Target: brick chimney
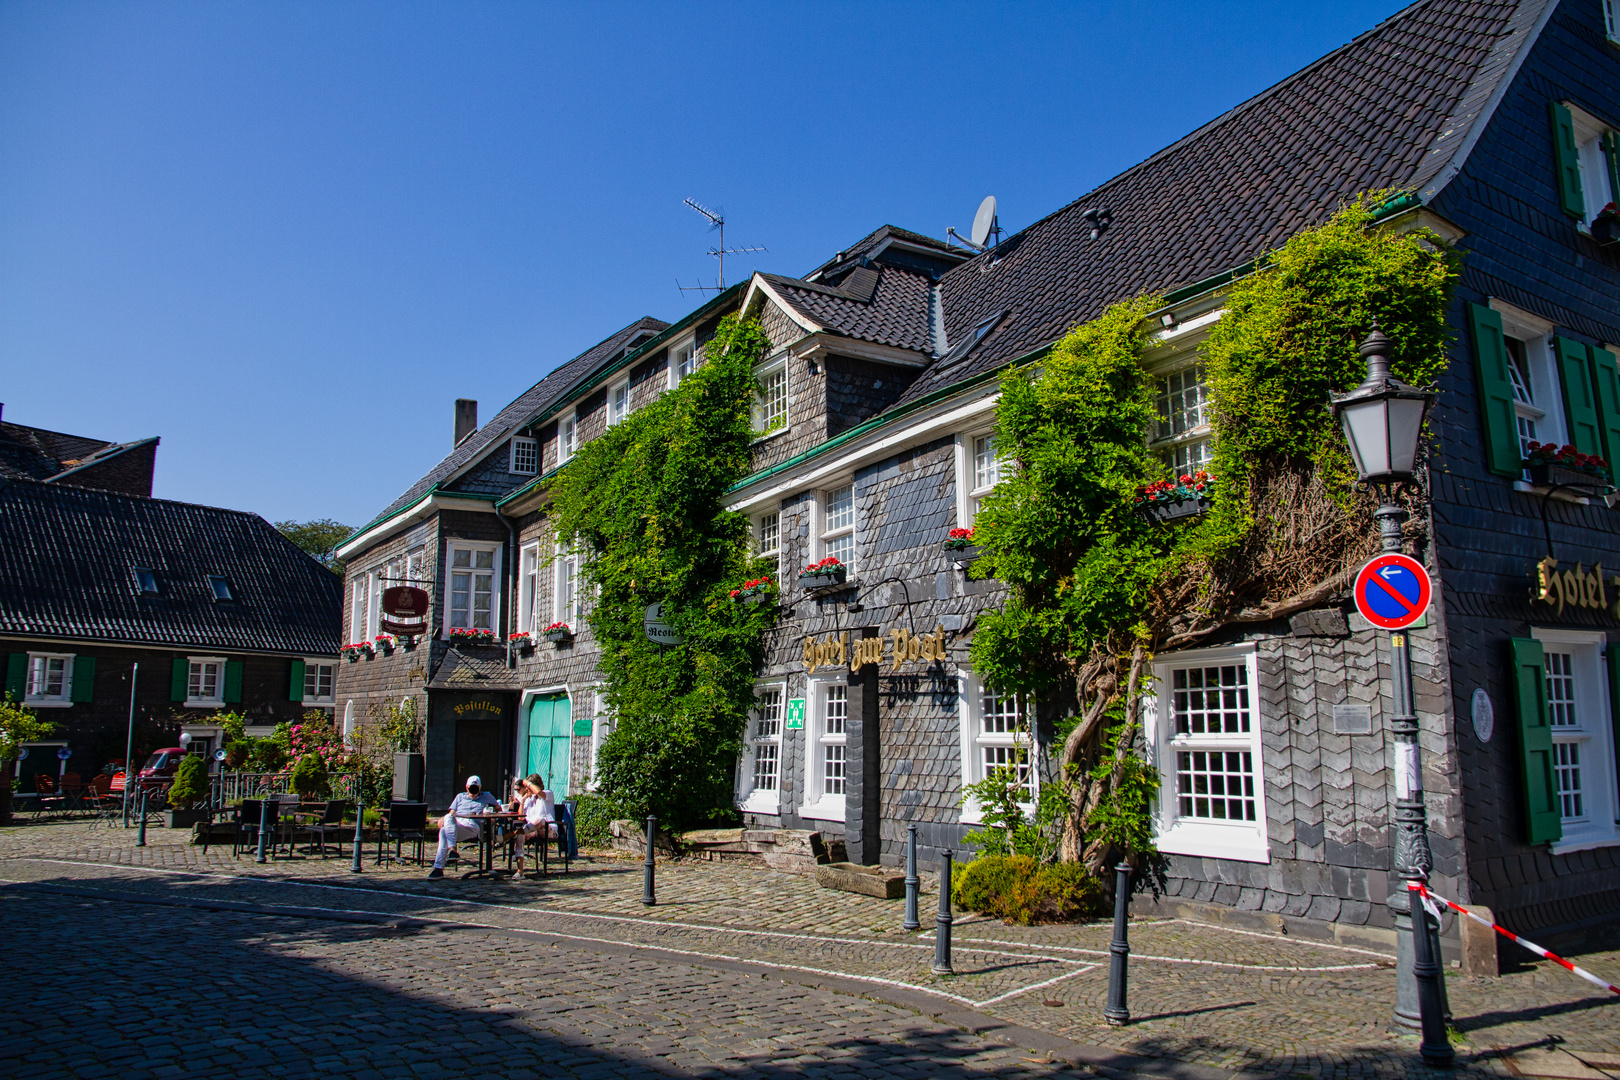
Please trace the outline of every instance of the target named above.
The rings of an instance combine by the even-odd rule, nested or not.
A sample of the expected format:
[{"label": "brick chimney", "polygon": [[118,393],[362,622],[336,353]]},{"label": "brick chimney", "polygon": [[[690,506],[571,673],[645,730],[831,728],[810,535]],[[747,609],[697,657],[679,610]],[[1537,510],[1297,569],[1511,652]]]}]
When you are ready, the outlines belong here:
[{"label": "brick chimney", "polygon": [[454,439],[453,446],[458,446],[471,434],[478,428],[477,412],[478,403],[475,399],[456,399],[454,410]]}]

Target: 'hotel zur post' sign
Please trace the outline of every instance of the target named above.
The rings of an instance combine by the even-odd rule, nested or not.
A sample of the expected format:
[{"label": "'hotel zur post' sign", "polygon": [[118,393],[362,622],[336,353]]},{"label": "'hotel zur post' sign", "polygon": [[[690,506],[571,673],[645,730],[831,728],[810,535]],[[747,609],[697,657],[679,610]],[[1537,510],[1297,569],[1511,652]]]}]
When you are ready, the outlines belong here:
[{"label": "'hotel zur post' sign", "polygon": [[874,637],[850,639],[848,632],[830,634],[820,641],[813,636],[805,637],[802,656],[808,672],[812,673],[819,668],[848,665],[851,671],[858,671],[866,665],[881,666],[887,658],[894,669],[909,661],[933,661],[946,659],[944,627],[940,625],[931,633],[919,636],[904,628],[896,628]]}]

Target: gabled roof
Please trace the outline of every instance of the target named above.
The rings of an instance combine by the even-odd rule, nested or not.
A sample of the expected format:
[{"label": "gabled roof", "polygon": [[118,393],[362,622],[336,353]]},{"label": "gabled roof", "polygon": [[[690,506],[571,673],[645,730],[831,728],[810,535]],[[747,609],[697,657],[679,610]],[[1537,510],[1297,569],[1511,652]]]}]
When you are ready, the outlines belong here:
[{"label": "gabled roof", "polygon": [[[256,514],[14,478],[0,480],[0,634],[61,638],[229,651],[335,656],[340,648],[342,582]],[[133,571],[138,567],[154,571],[161,589],[157,596],[141,596]],[[215,601],[207,576],[224,576],[234,599]]]},{"label": "gabled roof", "polygon": [[[1043,348],[1120,299],[1194,284],[1248,262],[1323,220],[1354,195],[1370,190],[1425,187],[1471,145],[1466,133],[1477,129],[1552,0],[1423,0],[1059,210],[945,274],[941,284],[947,340],[954,345],[992,314],[1008,313],[959,363],[927,369],[890,410]],[[1095,241],[1083,212],[1092,208],[1112,211],[1112,225]]]},{"label": "gabled roof", "polygon": [[598,368],[622,356],[627,348],[671,325],[650,316],[641,318],[555,369],[457,446],[427,474],[416,482],[356,534],[416,501],[435,487],[448,481],[476,462],[516,430],[529,422],[551,402],[563,395]]},{"label": "gabled roof", "polygon": [[932,347],[929,294],[933,283],[928,276],[881,263],[857,268],[848,273],[836,287],[770,274],[759,274],[782,300],[815,323],[839,335],[930,354]]},{"label": "gabled roof", "polygon": [[908,249],[920,257],[918,261],[938,266],[941,270],[964,260],[970,256],[971,252],[934,238],[890,225],[884,225],[847,248],[835,253],[834,257],[804,276],[804,280],[813,281],[835,276],[844,270],[865,260],[876,259],[895,248],[889,259],[894,262],[900,254]]},{"label": "gabled roof", "polygon": [[0,421],[0,477],[18,477],[42,480],[59,480],[136,448],[157,442],[157,436],[123,443],[83,437]]}]

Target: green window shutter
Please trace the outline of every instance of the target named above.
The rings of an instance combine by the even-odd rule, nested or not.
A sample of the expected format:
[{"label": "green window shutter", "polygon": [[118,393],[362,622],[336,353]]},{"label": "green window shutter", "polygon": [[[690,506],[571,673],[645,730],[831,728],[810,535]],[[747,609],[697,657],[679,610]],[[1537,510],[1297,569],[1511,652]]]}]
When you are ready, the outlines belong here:
[{"label": "green window shutter", "polygon": [[1604,447],[1601,455],[1612,467],[1620,455],[1620,363],[1612,352],[1598,348],[1589,349],[1591,372]]},{"label": "green window shutter", "polygon": [[171,680],[171,700],[183,702],[187,696],[189,676],[189,660],[184,657],[178,657],[173,660]]},{"label": "green window shutter", "polygon": [[228,703],[239,703],[242,699],[243,661],[229,660],[225,664],[223,700]]},{"label": "green window shutter", "polygon": [[70,699],[73,703],[88,703],[93,701],[96,658],[92,656],[78,655],[73,658]]},{"label": "green window shutter", "polygon": [[1468,313],[1474,343],[1482,419],[1484,430],[1488,470],[1495,474],[1518,478],[1523,472],[1508,355],[1505,347],[1501,315],[1484,305],[1468,304]]},{"label": "green window shutter", "polygon": [[1582,190],[1577,146],[1571,111],[1559,102],[1550,102],[1554,148],[1554,159],[1557,172],[1560,207],[1565,214],[1578,220],[1585,217],[1585,202]]},{"label": "green window shutter", "polygon": [[1561,839],[1561,817],[1553,778],[1551,730],[1548,721],[1545,697],[1544,653],[1541,643],[1534,639],[1513,638],[1511,642],[1514,671],[1514,682],[1528,842],[1538,844]]},{"label": "green window shutter", "polygon": [[1620,201],[1620,137],[1613,132],[1603,135],[1602,146],[1608,173],[1610,201]]},{"label": "green window shutter", "polygon": [[19,702],[26,696],[27,680],[27,664],[28,658],[26,653],[13,653],[8,655],[4,693],[9,699]]},{"label": "green window shutter", "polygon": [[290,664],[288,699],[295,702],[302,702],[305,688],[306,662],[301,659],[293,659]]},{"label": "green window shutter", "polygon": [[1558,335],[1554,340],[1555,349],[1571,443],[1582,453],[1601,456],[1604,452],[1597,405],[1592,388],[1590,355],[1587,345]]}]

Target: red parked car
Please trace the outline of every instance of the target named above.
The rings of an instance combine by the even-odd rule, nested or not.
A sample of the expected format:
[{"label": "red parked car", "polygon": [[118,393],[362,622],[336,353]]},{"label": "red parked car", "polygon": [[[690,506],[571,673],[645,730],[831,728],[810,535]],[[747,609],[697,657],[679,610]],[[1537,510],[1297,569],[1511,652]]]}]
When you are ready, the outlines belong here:
[{"label": "red parked car", "polygon": [[186,748],[176,746],[158,750],[151,754],[138,772],[138,785],[131,794],[144,789],[151,794],[165,791],[173,783],[179,764],[187,754]]}]

